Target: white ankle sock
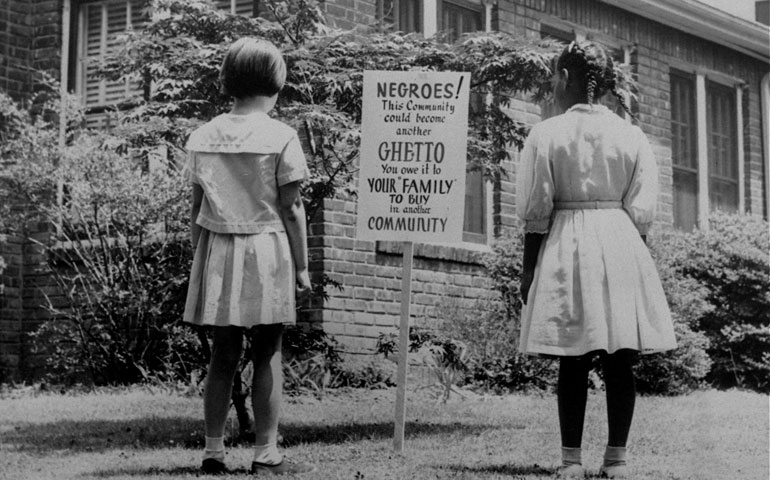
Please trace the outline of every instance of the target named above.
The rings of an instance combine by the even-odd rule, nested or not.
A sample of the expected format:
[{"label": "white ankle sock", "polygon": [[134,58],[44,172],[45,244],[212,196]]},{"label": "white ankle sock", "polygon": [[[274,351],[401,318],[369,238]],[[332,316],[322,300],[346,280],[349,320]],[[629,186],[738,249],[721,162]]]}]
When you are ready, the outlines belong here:
[{"label": "white ankle sock", "polygon": [[280,464],[283,460],[283,455],[279,452],[275,443],[259,446],[255,446],[255,450],[254,461],[260,463],[270,465],[275,465]]},{"label": "white ankle sock", "polygon": [[204,459],[215,459],[220,461],[224,461],[225,453],[224,443],[223,441],[224,437],[210,437],[206,436],[205,441]]},{"label": "white ankle sock", "polygon": [[608,445],[605,450],[603,466],[607,467],[616,466],[621,466],[626,465],[626,459],[627,451],[626,447],[617,447]]},{"label": "white ankle sock", "polygon": [[578,465],[582,465],[582,449],[579,447],[575,448],[567,447],[562,447],[562,466]]}]

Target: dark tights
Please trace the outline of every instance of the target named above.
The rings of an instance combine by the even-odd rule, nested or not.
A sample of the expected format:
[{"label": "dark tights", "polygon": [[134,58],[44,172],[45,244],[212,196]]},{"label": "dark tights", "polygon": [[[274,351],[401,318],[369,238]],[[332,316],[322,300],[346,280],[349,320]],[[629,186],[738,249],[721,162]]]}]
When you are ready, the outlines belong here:
[{"label": "dark tights", "polygon": [[[631,425],[635,403],[635,384],[632,368],[637,352],[630,350],[621,350],[612,354],[600,353],[606,391],[608,423],[608,446],[625,447]],[[588,375],[591,365],[591,354],[578,357],[561,357],[557,389],[558,409],[562,442],[563,447],[577,448],[581,447],[588,387]]]}]

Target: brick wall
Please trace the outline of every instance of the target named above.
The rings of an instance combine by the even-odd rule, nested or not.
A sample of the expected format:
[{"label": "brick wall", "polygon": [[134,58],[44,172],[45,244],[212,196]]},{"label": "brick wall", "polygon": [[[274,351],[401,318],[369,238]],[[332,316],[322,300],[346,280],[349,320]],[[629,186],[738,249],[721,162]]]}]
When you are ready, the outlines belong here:
[{"label": "brick wall", "polygon": [[324,2],[324,9],[327,16],[327,21],[330,27],[342,29],[351,29],[363,26],[372,26],[376,24],[376,0],[328,0]]},{"label": "brick wall", "polygon": [[34,0],[32,1],[5,1],[0,4],[0,89],[17,99],[22,99],[33,93],[36,80],[35,71],[46,71],[55,77],[59,78],[59,63],[61,39],[61,14],[62,4],[61,0]]},{"label": "brick wall", "polygon": [[19,380],[34,378],[42,359],[36,357],[33,350],[33,345],[28,335],[36,330],[41,323],[49,317],[47,295],[56,304],[60,295],[47,266],[44,244],[50,240],[50,228],[48,224],[31,221],[26,225],[26,231],[20,234],[0,236],[0,254],[7,266],[0,276],[0,285],[4,286],[0,299],[0,381]]},{"label": "brick wall", "polygon": [[20,98],[30,92],[30,73],[26,68],[32,65],[32,53],[30,47],[30,41],[34,30],[29,23],[33,6],[27,2],[11,2],[7,1],[0,4],[0,89],[16,98]]},{"label": "brick wall", "polygon": [[[328,289],[329,300],[310,316],[313,321],[322,323],[325,331],[336,338],[348,352],[371,352],[380,333],[395,333],[399,323],[400,311],[402,263],[402,244],[398,242],[379,242],[356,240],[355,235],[356,203],[348,200],[327,200],[318,222],[310,226],[309,253],[311,270],[317,274],[323,272],[345,287],[342,291]],[[412,317],[415,325],[434,328],[441,317],[454,313],[460,315],[472,308],[476,299],[482,298],[489,289],[485,275],[480,265],[481,251],[436,245],[415,244],[412,276]]]},{"label": "brick wall", "polygon": [[[41,359],[35,358],[28,336],[49,316],[43,305],[47,304],[46,295],[56,296],[54,281],[48,272],[43,247],[35,242],[46,242],[49,236],[48,226],[33,221],[27,224],[25,233],[17,235],[0,235],[0,256],[7,265],[0,274],[0,381],[20,380],[34,377],[34,372]],[[60,70],[59,62],[61,45],[61,0],[0,1],[0,89],[18,101],[26,100],[33,94],[40,79],[38,72],[44,71],[55,78],[59,78]]]}]

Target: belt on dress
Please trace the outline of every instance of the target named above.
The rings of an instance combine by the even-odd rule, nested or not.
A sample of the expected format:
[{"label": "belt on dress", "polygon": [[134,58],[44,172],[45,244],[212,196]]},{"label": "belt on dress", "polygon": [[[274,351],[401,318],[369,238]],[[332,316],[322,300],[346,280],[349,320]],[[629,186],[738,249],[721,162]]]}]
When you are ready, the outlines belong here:
[{"label": "belt on dress", "polygon": [[563,201],[565,202],[558,201],[554,203],[554,209],[559,210],[569,210],[592,209],[618,209],[622,208],[622,201]]}]

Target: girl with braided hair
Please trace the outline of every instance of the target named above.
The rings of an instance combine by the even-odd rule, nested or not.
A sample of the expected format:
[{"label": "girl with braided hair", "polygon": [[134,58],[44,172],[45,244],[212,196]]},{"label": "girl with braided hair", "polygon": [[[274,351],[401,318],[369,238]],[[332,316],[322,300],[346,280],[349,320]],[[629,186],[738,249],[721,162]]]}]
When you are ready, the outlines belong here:
[{"label": "girl with braided hair", "polygon": [[637,355],[676,348],[672,319],[656,268],[646,246],[646,236],[653,221],[658,189],[656,160],[644,132],[595,101],[609,91],[617,95],[626,111],[628,107],[617,93],[615,69],[605,50],[594,43],[573,43],[564,49],[555,65],[552,81],[555,102],[564,113],[533,126],[522,151],[517,190],[517,212],[526,226],[521,293],[523,303],[520,348],[526,354],[559,357],[557,398],[562,448],[561,477],[576,478],[585,476],[580,453],[587,395],[588,376],[593,357],[600,357],[606,390],[609,433],[600,475],[610,478],[627,477],[626,446],[635,404],[635,388],[632,366]]}]

